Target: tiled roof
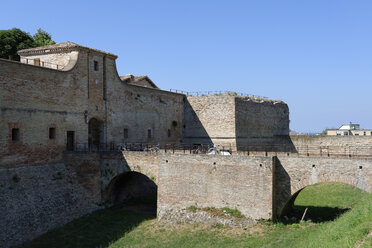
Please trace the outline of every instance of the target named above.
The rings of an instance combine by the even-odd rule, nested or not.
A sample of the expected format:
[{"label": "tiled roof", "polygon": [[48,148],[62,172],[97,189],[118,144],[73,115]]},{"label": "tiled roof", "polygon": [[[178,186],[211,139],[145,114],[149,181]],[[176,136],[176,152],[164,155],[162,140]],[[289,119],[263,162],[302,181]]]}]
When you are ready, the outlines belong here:
[{"label": "tiled roof", "polygon": [[92,50],[96,52],[105,54],[110,56],[117,57],[117,55],[100,50],[91,48],[67,41],[68,42],[64,42],[52,45],[45,46],[27,49],[25,49],[18,51],[19,56],[20,55],[37,54],[56,52],[64,50],[69,50],[75,48],[85,49]]}]

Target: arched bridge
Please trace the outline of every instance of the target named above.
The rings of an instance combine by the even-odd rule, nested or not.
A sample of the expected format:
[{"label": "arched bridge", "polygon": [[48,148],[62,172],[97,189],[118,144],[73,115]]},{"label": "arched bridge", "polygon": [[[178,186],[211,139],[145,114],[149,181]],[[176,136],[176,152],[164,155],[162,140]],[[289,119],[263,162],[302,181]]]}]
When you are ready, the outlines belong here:
[{"label": "arched bridge", "polygon": [[[81,180],[80,182],[90,194],[94,202],[102,204],[112,200],[112,192],[123,186],[123,182],[144,176],[138,185],[146,189],[157,189],[157,206],[158,216],[160,220],[165,216],[179,214],[181,210],[193,205],[201,207],[212,207],[221,208],[226,207],[238,209],[245,215],[254,219],[268,219],[278,217],[288,201],[295,199],[294,195],[306,186],[322,182],[340,182],[350,184],[368,192],[372,192],[372,159],[336,158],[323,157],[259,156],[235,155],[231,156],[187,154],[177,154],[141,152],[86,153],[75,156],[65,154],[65,160],[67,165],[72,168]],[[132,194],[144,194],[139,188],[129,187],[125,194],[129,194],[128,190],[133,190]]]}]

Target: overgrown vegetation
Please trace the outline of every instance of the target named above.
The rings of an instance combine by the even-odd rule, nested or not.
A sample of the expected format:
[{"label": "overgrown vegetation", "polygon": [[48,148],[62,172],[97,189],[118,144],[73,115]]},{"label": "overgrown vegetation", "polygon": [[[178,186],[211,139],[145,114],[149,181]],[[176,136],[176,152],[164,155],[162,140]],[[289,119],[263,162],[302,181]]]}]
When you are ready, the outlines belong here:
[{"label": "overgrown vegetation", "polygon": [[188,207],[185,209],[191,212],[202,211],[204,211],[209,213],[213,216],[220,217],[228,217],[226,216],[238,218],[243,218],[244,216],[239,210],[235,209],[231,209],[227,207],[222,208],[220,209],[213,207],[206,207],[200,208],[196,206],[193,205]]},{"label": "overgrown vegetation", "polygon": [[[269,221],[262,221],[250,229],[220,225],[208,226],[201,224],[192,224],[175,226],[159,224],[155,219],[154,215],[143,214],[131,212],[122,207],[118,207],[99,211],[68,224],[63,227],[50,232],[29,244],[25,247],[110,247],[114,248],[125,247],[264,247],[312,247],[316,248],[323,247],[372,247],[372,195],[347,185],[332,183],[328,183],[311,186],[302,191],[295,202],[295,207],[323,207],[338,208],[353,207],[350,211],[343,214],[336,220],[316,223],[309,221],[287,225],[282,223],[273,223]],[[190,206],[188,210],[197,211],[197,206]],[[226,213],[231,211],[225,208]]]}]

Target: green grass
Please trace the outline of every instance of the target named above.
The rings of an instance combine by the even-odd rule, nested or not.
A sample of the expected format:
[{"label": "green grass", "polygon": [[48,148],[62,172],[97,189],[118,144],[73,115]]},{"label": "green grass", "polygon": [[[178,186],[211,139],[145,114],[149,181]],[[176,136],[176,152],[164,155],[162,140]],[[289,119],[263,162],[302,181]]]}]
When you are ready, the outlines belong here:
[{"label": "green grass", "polygon": [[232,209],[225,207],[221,209],[223,210],[223,211],[231,216],[232,216],[236,218],[243,218],[244,216],[240,211],[236,209]]},{"label": "green grass", "polygon": [[307,188],[301,192],[295,202],[296,207],[321,207],[341,209],[352,206],[352,210],[346,212],[333,221],[315,223],[311,222],[296,223],[288,225],[281,223],[272,223],[268,221],[263,221],[251,228],[216,226],[208,226],[201,224],[188,224],[175,226],[158,224],[152,215],[134,213],[119,207],[98,211],[88,216],[72,222],[60,228],[46,234],[30,243],[27,247],[109,247],[113,248],[124,247],[262,247],[312,247],[316,248],[329,247],[372,247],[372,195],[343,184],[319,184]]},{"label": "green grass", "polygon": [[190,206],[185,209],[191,212],[195,212],[199,210],[202,211],[208,212],[213,216],[225,217],[228,216],[238,218],[244,218],[244,216],[239,210],[235,209],[231,209],[227,207],[221,208],[221,209],[213,207],[206,207],[200,208],[193,205]]},{"label": "green grass", "polygon": [[349,210],[363,198],[367,193],[353,186],[345,184],[339,183],[330,182],[328,183],[324,183],[312,185],[303,189],[299,195],[296,199],[295,203],[295,207],[298,211],[301,217],[307,207],[308,209],[306,216],[312,220],[317,222],[333,220],[342,214]]},{"label": "green grass", "polygon": [[114,240],[116,240],[122,237],[127,233],[131,231],[144,221],[155,218],[155,214],[148,214],[144,213],[138,214],[120,207],[114,207],[103,210],[98,210],[91,214],[71,222],[63,226],[62,228],[58,228],[43,235],[30,243],[24,244],[24,247],[47,248],[78,247],[82,248],[101,247],[106,247]]}]

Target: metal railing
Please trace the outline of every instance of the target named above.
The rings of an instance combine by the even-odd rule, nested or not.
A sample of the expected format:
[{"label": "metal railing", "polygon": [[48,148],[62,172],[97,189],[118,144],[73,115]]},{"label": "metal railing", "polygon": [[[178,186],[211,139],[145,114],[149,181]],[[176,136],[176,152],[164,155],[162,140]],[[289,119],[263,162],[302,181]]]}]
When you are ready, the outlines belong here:
[{"label": "metal railing", "polygon": [[322,157],[345,158],[372,158],[372,146],[312,146],[308,145],[300,146],[295,146],[291,144],[272,144],[262,145],[258,144],[234,146],[230,144],[222,144],[218,145],[210,143],[202,144],[169,144],[149,143],[116,143],[113,142],[109,143],[92,144],[84,143],[76,143],[65,148],[65,151],[82,152],[123,152],[127,151],[144,152],[157,152],[166,153],[189,154],[213,154],[212,150],[217,151],[215,154],[222,154],[223,151],[230,153],[232,155],[263,156],[272,156],[279,155],[284,156],[307,157]]},{"label": "metal railing", "polygon": [[197,91],[195,92],[173,89],[168,90],[171,92],[183,94],[191,96],[198,96],[215,95],[219,95],[226,94],[234,96],[243,96],[260,99],[268,99],[267,97],[249,94],[245,93],[230,91]]}]

